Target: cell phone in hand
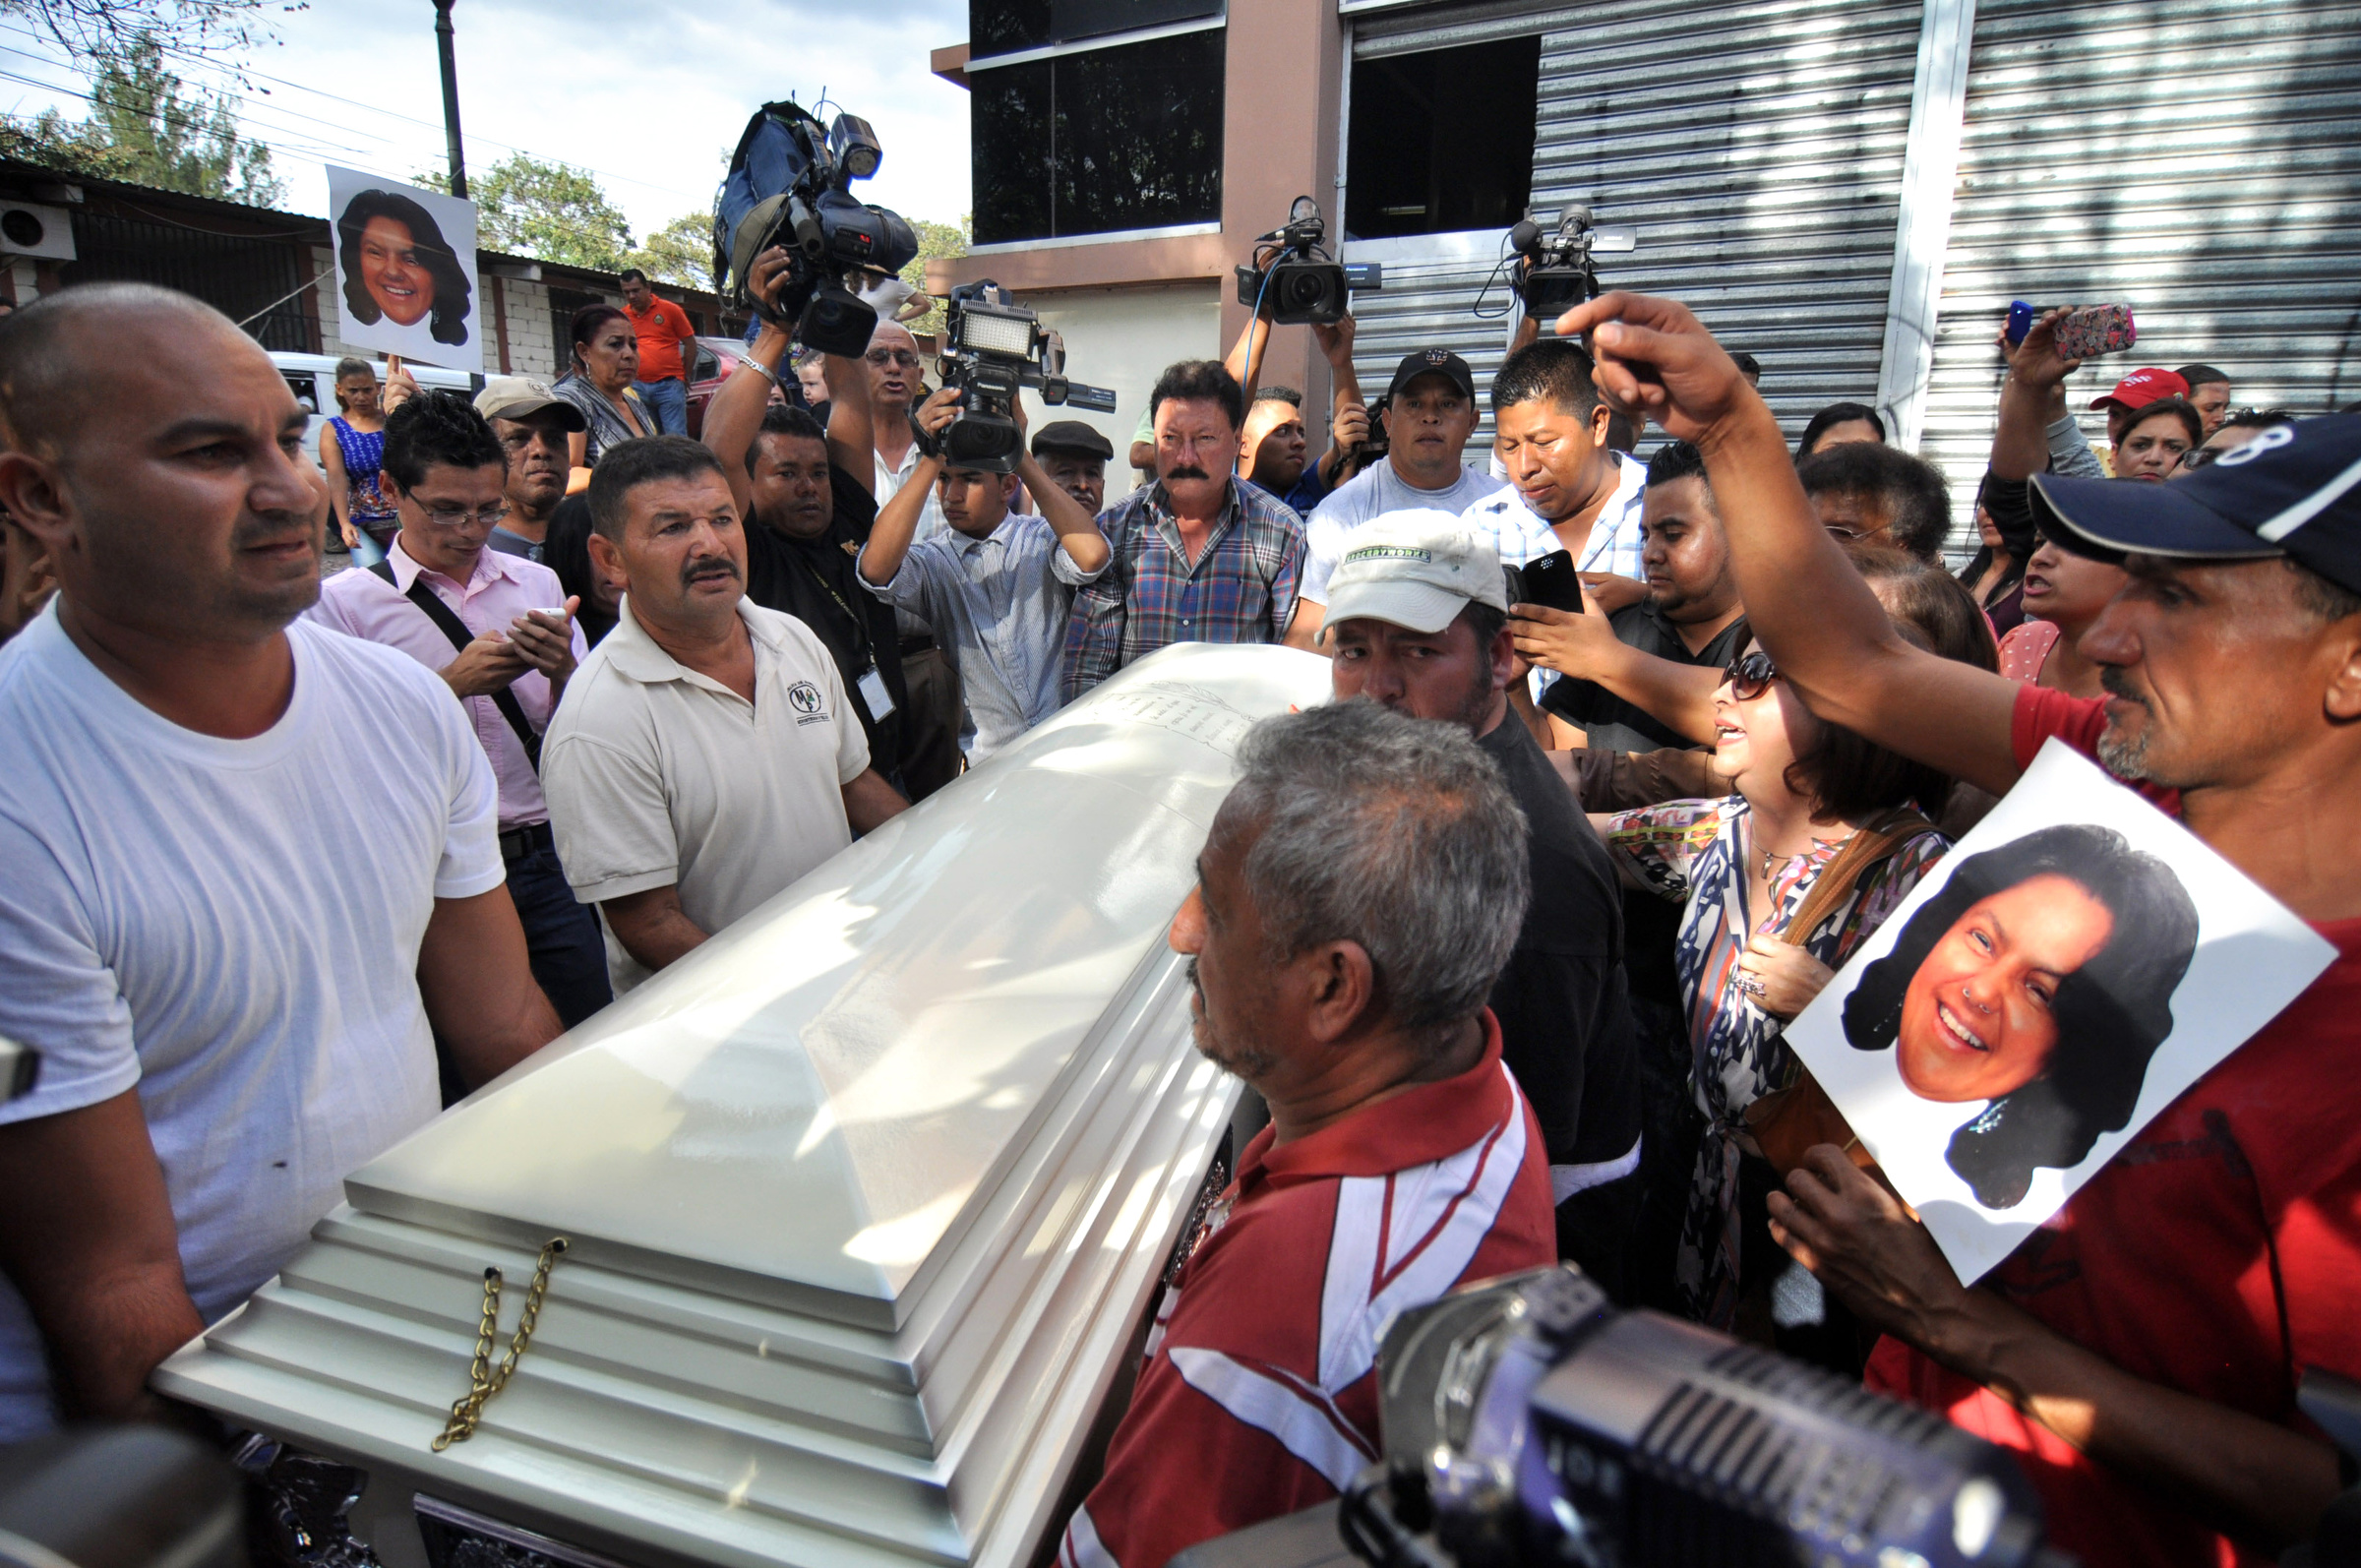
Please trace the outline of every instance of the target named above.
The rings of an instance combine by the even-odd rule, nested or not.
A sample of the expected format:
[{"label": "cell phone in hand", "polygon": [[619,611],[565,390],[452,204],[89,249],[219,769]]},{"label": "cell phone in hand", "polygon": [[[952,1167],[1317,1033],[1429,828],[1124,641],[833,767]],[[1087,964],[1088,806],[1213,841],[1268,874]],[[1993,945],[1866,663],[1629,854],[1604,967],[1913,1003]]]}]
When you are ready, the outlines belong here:
[{"label": "cell phone in hand", "polygon": [[2012,347],[2021,344],[2028,332],[2031,325],[2037,314],[2036,308],[2028,301],[2019,300],[2012,302],[2006,322],[2005,340]]},{"label": "cell phone in hand", "polygon": [[1569,552],[1560,549],[1527,562],[1520,570],[1520,584],[1523,601],[1576,614],[1583,613],[1582,591],[1575,560]]},{"label": "cell phone in hand", "polygon": [[2130,304],[2117,304],[2075,311],[2058,320],[2052,331],[2058,356],[2068,359],[2086,359],[2128,349],[2137,342],[2137,332]]}]

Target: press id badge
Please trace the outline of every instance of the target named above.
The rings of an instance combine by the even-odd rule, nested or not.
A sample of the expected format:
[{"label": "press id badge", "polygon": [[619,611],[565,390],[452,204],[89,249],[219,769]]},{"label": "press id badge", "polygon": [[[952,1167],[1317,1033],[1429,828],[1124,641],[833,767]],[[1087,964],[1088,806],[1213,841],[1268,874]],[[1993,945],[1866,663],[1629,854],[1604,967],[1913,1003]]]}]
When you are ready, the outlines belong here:
[{"label": "press id badge", "polygon": [[880,722],[897,709],[878,667],[872,665],[859,678],[857,690],[873,722]]}]

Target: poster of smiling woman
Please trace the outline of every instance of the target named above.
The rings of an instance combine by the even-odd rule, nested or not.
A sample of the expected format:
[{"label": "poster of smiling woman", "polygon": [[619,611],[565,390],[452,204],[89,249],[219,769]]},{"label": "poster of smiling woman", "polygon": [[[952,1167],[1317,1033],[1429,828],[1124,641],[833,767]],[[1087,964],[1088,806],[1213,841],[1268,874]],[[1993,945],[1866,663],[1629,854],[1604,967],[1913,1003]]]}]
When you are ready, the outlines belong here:
[{"label": "poster of smiling woman", "polygon": [[334,266],[343,319],[339,336],[346,343],[452,370],[481,373],[483,356],[477,328],[476,216],[473,203],[345,168],[328,167],[334,241]]},{"label": "poster of smiling woman", "polygon": [[1946,857],[1785,1034],[1905,1201],[1914,1207],[1962,1280],[1972,1284],[2052,1215],[2144,1125],[2292,1000],[2334,957],[2330,945],[2175,820],[2112,780],[2083,756],[2053,740],[2003,802]]}]

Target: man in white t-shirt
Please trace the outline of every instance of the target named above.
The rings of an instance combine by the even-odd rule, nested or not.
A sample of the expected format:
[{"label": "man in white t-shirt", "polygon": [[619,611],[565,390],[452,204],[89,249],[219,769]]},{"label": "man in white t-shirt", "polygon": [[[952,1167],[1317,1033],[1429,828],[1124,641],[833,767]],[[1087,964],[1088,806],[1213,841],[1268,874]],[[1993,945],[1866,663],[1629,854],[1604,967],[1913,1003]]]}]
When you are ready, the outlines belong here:
[{"label": "man in white t-shirt", "polygon": [[599,906],[607,931],[610,978],[619,995],[684,955],[908,805],[875,769],[832,655],[801,621],[745,600],[747,546],[727,476],[710,450],[685,438],[659,437],[612,450],[593,472],[588,498],[593,567],[628,583],[617,626],[574,674],[544,741],[541,770],[561,862],[579,900]]},{"label": "man in white t-shirt", "polygon": [[1463,461],[1463,452],[1479,419],[1472,372],[1462,357],[1442,348],[1425,348],[1406,356],[1395,371],[1387,397],[1388,455],[1328,495],[1306,519],[1306,553],[1296,612],[1286,638],[1288,645],[1318,651],[1328,578],[1348,547],[1352,534],[1370,519],[1388,513],[1417,510],[1462,511],[1502,489],[1502,481]]},{"label": "man in white t-shirt", "polygon": [[121,1419],[146,1413],[145,1379],[155,1363],[269,1280],[339,1197],[342,1178],[437,1113],[436,1031],[470,1083],[486,1081],[557,1035],[560,1023],[528,972],[525,939],[504,885],[492,771],[448,686],[407,656],[296,620],[318,595],[325,496],[302,444],[306,418],[267,356],[226,319],[195,300],[148,285],[111,283],[52,293],[0,325],[0,505],[43,545],[62,584],[55,605],[0,652],[0,729],[11,749],[0,803],[0,1032],[42,1054],[36,1088],[0,1112],[0,1443],[42,1432],[59,1418]]}]

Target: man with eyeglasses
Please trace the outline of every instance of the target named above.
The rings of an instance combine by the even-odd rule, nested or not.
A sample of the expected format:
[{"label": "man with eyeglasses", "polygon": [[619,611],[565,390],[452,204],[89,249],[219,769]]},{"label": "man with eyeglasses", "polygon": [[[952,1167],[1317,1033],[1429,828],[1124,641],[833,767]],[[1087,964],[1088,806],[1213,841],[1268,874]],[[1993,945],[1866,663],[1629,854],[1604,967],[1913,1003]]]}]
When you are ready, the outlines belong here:
[{"label": "man with eyeglasses", "polygon": [[[935,639],[932,627],[906,610],[896,610],[902,677],[907,695],[899,761],[901,780],[915,802],[956,777],[960,766],[959,735],[962,728],[962,694],[955,663]],[[875,452],[875,501],[880,509],[910,480],[920,461],[911,410],[925,394],[923,364],[915,337],[897,322],[879,321],[866,352]],[[941,532],[947,525],[938,498],[930,491],[913,535],[913,545]]]},{"label": "man with eyeglasses", "polygon": [[594,913],[575,900],[557,856],[538,771],[540,738],[586,644],[571,618],[576,607],[549,567],[488,547],[489,536],[510,513],[508,453],[484,417],[456,393],[430,392],[407,400],[388,418],[385,468],[401,525],[384,563],[368,571],[347,571],[328,579],[308,618],[349,635],[388,645],[436,670],[458,697],[497,779],[499,840],[509,891],[526,935],[532,973],[569,1028],[611,999],[603,940]]}]

